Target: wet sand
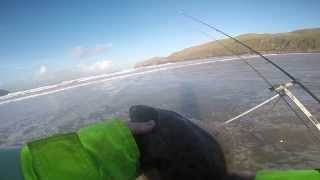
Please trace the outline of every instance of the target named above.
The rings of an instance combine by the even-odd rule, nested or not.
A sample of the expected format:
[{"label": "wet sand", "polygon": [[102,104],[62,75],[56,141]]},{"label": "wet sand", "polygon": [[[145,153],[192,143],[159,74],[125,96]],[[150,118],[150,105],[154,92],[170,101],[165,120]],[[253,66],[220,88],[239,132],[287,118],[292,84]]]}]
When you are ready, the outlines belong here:
[{"label": "wet sand", "polygon": [[[281,100],[274,106],[275,101],[250,114],[238,121],[227,126],[221,126],[223,122],[258,104],[273,95],[266,84],[246,65],[240,60],[221,62],[207,63],[163,70],[113,80],[75,88],[6,104],[0,105],[0,148],[18,147],[25,142],[35,138],[43,137],[53,134],[73,131],[90,123],[115,116],[127,118],[130,105],[142,104],[176,111],[189,118],[208,131],[218,139],[224,150],[228,163],[229,168],[234,171],[253,170],[264,168],[320,168],[320,134],[312,128],[308,129],[287,107]],[[302,81],[318,96],[320,96],[320,54],[295,54],[271,56],[269,57]],[[274,83],[283,83],[289,81],[282,74],[258,58],[248,58],[249,62],[256,67],[269,79]],[[297,87],[293,87],[293,91],[320,120],[320,106]],[[205,59],[203,62],[216,60]],[[165,67],[176,66],[172,64]],[[138,72],[149,70],[143,69]]]}]

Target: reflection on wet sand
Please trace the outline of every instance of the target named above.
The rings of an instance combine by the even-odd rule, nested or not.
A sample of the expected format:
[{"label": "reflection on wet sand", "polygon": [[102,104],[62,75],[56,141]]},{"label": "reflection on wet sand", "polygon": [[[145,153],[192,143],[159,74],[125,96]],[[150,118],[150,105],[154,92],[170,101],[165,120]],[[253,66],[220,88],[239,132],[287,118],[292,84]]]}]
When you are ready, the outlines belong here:
[{"label": "reflection on wet sand", "polygon": [[[57,133],[73,131],[90,123],[114,116],[128,118],[128,110],[131,105],[142,104],[164,109],[169,109],[177,112],[189,118],[216,137],[222,146],[227,158],[228,165],[231,170],[254,170],[262,168],[320,168],[320,151],[318,133],[306,128],[304,124],[280,101],[275,106],[271,103],[256,111],[227,126],[221,126],[223,122],[239,114],[260,103],[272,95],[265,83],[241,61],[222,62],[201,64],[194,66],[188,66],[183,68],[171,69],[123,79],[118,79],[98,84],[76,88],[26,100],[0,106],[0,148],[16,147],[32,139],[51,135]],[[304,82],[308,82],[309,87],[316,95],[320,96],[320,85],[318,80],[320,76],[320,54],[295,54],[274,56],[270,58]],[[281,83],[289,81],[269,65],[256,58],[251,58],[250,62],[255,66],[268,78],[274,83]],[[320,106],[298,88],[293,88],[294,92],[319,120],[320,117]]]}]

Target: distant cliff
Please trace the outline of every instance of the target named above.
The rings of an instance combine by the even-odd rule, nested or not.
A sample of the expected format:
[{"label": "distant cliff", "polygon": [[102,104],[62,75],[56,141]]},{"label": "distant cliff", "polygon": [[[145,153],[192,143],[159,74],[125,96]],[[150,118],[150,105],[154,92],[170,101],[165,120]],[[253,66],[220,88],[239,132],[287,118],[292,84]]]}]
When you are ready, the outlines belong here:
[{"label": "distant cliff", "polygon": [[3,96],[9,94],[10,92],[6,90],[0,89],[0,96]]},{"label": "distant cliff", "polygon": [[[315,28],[313,29],[306,29],[298,30],[290,32],[283,33],[267,34],[245,34],[235,37],[243,42],[252,47],[256,50],[262,53],[279,53],[302,52],[320,52],[320,28]],[[214,41],[184,49],[180,51],[173,53],[167,57],[160,57],[152,58],[148,60],[136,64],[136,67],[153,65],[189,60],[206,58],[213,57],[233,55],[233,54],[223,47],[221,44],[231,49],[238,54],[244,54],[251,53],[247,49],[230,39],[224,39],[222,40]]]}]

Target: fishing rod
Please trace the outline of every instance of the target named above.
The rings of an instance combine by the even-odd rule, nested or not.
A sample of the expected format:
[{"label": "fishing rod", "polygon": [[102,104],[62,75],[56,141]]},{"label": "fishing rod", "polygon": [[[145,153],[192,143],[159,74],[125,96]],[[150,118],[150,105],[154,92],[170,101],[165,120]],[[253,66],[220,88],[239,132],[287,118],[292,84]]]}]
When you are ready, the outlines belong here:
[{"label": "fishing rod", "polygon": [[[307,128],[309,128],[305,123],[302,118],[294,109],[291,105],[283,96],[286,96],[299,108],[301,112],[303,112],[306,118],[316,127],[319,132],[320,130],[320,123],[310,112],[292,92],[288,88],[294,85],[295,83],[298,84],[298,81],[291,75],[286,71],[269,59],[264,56],[263,55],[244,43],[216,28],[200,20],[188,15],[184,13],[185,16],[193,20],[205,25],[226,36],[229,37],[257,54],[268,62],[269,62],[289,77],[292,81],[288,83],[284,84],[276,85],[275,86],[261,73],[256,68],[235,52],[235,51],[214,38],[213,39],[219,44],[227,50],[238,57],[242,60],[262,78],[270,87],[269,89],[277,93],[277,94],[273,96],[261,103],[242,113],[224,122],[223,125],[226,125],[245,116],[250,113],[278,98],[284,100],[289,107],[295,114],[299,119],[303,121]],[[314,94],[308,90],[302,83],[300,86],[305,87],[306,92],[311,93],[310,95],[317,101],[320,100],[316,96],[312,96]],[[206,33],[202,32],[204,34],[212,38],[211,36]]]},{"label": "fishing rod", "polygon": [[199,31],[210,38],[216,42],[221,46],[231,53],[232,54],[240,59],[247,65],[262,79],[270,86],[268,87],[272,89],[273,87],[272,83],[261,73],[252,65],[244,58],[240,55],[236,53],[233,49],[227,46],[223,43],[218,40],[209,34],[205,32],[201,31]]},{"label": "fishing rod", "polygon": [[[302,121],[307,128],[309,128],[309,126],[305,123],[303,119],[300,115],[291,105],[284,97],[284,95],[285,95],[290,98],[306,116],[313,125],[320,131],[320,124],[319,122],[310,112],[294,95],[288,88],[288,87],[293,86],[293,83],[291,82],[277,86],[273,86],[271,82],[257,69],[246,60],[239,55],[232,49],[225,45],[221,42],[217,40],[210,35],[206,33],[201,31],[202,33],[216,41],[219,44],[232,54],[236,56],[244,62],[255,72],[270,86],[273,91],[277,92],[277,94],[273,96],[261,103],[242,113],[224,122],[223,125],[226,125],[245,116],[250,113],[265,105],[278,98],[282,99],[293,113],[297,116],[298,119]],[[276,103],[280,101],[278,101],[273,105],[272,110]]]},{"label": "fishing rod", "polygon": [[293,76],[288,72],[275,63],[271,60],[263,55],[262,54],[251,47],[243,42],[237,39],[221,30],[199,19],[188,14],[187,15],[184,11],[180,12],[186,17],[196,22],[204,25],[227,37],[228,37],[236,42],[250,50],[252,52],[256,54],[269,63],[286,75],[288,77],[291,79],[292,83],[297,84],[314,99],[320,104],[320,99],[303,84],[299,81]]}]

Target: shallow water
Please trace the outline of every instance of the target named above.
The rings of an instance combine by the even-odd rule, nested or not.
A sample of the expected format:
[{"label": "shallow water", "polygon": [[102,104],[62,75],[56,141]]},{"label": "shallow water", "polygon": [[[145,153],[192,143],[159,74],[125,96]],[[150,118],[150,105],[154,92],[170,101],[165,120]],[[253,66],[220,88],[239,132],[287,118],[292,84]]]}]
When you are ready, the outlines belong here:
[{"label": "shallow water", "polygon": [[[273,95],[266,84],[246,65],[241,60],[217,61],[222,59],[216,58],[146,68],[101,78],[105,81],[98,81],[79,86],[80,82],[73,82],[62,87],[33,92],[28,95],[21,95],[7,99],[0,99],[0,148],[16,147],[32,139],[46,136],[57,133],[73,131],[90,123],[114,116],[128,118],[128,110],[131,105],[143,104],[165,109],[174,110],[191,119],[217,137],[223,147],[228,161],[229,168],[236,171],[245,170],[254,170],[264,168],[320,168],[320,162],[320,134],[313,129],[307,129],[303,123],[292,113],[282,101],[275,101],[227,126],[221,126],[223,122],[256,105]],[[320,96],[320,54],[291,54],[289,55],[274,55],[269,57],[305,83],[316,95]],[[261,59],[254,57],[248,57],[248,61],[262,72],[269,79],[274,83],[283,83],[289,80]],[[320,106],[297,87],[293,87],[294,92],[320,120]]]}]

